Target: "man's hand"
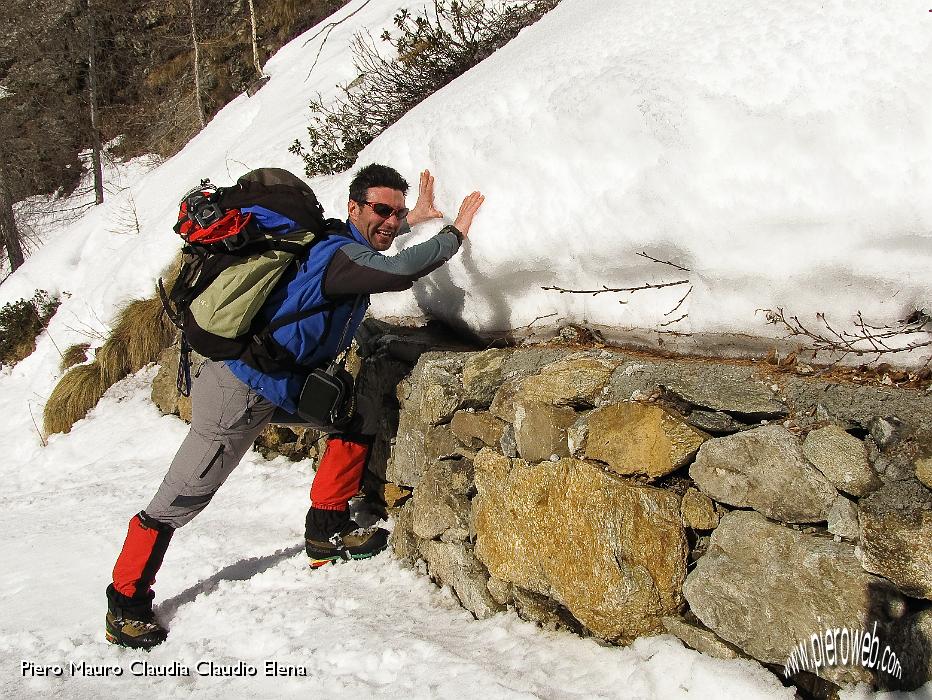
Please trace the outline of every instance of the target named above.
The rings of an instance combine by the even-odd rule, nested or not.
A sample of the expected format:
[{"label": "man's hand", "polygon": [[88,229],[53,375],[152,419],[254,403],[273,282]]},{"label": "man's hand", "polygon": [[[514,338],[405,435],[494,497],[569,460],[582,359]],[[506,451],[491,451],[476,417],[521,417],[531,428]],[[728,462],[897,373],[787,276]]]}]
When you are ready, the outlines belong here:
[{"label": "man's hand", "polygon": [[427,169],[420,173],[419,192],[417,202],[408,214],[407,221],[410,227],[431,219],[442,218],[443,214],[434,206],[434,178]]},{"label": "man's hand", "polygon": [[469,229],[472,223],[472,220],[484,201],[484,196],[477,191],[468,195],[463,201],[461,205],[456,219],[452,225],[458,229],[465,239],[468,235]]}]

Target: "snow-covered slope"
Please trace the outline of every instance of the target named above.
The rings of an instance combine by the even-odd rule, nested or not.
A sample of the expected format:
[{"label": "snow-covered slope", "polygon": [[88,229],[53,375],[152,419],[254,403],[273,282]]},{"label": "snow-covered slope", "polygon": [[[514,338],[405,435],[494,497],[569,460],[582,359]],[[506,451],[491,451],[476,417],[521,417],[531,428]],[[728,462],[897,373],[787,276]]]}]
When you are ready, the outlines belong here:
[{"label": "snow-covered slope", "polygon": [[[636,256],[639,251],[689,267],[692,287],[678,331],[767,333],[755,308],[780,305],[804,315],[822,311],[843,319],[860,309],[886,321],[930,301],[932,89],[929,8],[910,2],[893,9],[873,3],[732,0],[691,5],[669,1],[565,0],[557,9],[483,64],[421,104],[367,148],[360,160],[395,164],[413,183],[424,166],[438,177],[438,203],[452,218],[461,197],[477,187],[488,196],[464,252],[409,293],[380,296],[373,309],[383,316],[437,315],[485,331],[525,325],[538,316],[608,325],[654,328],[685,291],[683,286],[631,297],[559,295],[539,287],[633,286],[676,279],[679,273]],[[286,147],[304,132],[307,100],[355,77],[346,46],[362,27],[378,35],[400,5],[416,9],[424,3],[352,1],[334,19],[361,11],[332,31],[311,74],[319,42],[313,30],[282,49],[265,67],[272,79],[256,96],[232,101],[180,154],[157,167],[143,160],[120,167],[122,189],[69,225],[47,228],[45,246],[0,287],[0,304],[46,289],[66,297],[33,356],[0,374],[0,508],[2,693],[9,697],[187,696],[270,697],[311,694],[434,697],[793,697],[777,680],[750,662],[720,662],[696,655],[668,637],[643,640],[629,649],[604,648],[569,635],[544,633],[507,615],[477,623],[423,579],[387,556],[309,573],[299,547],[311,467],[249,456],[203,515],[176,536],[157,586],[161,614],[172,628],[171,642],[146,656],[112,648],[103,641],[104,590],[129,517],[148,502],[186,428],[175,418],[160,416],[147,398],[151,368],[115,386],[87,419],[43,447],[33,422],[59,375],[57,348],[88,340],[98,345],[120,302],[152,294],[154,281],[178,248],[171,228],[179,195],[205,175],[224,185],[252,167],[302,168]],[[343,215],[350,173],[311,182],[330,214]],[[258,677],[197,677],[198,660],[257,666]],[[192,678],[132,678],[130,663],[141,658],[158,667],[190,666]],[[68,664],[81,661],[122,667],[119,679],[72,677]],[[64,665],[63,678],[23,677],[21,662]],[[266,659],[306,669],[308,678],[266,678]]]},{"label": "snow-covered slope", "polygon": [[[696,333],[777,334],[756,309],[782,307],[811,321],[820,310],[842,328],[860,309],[871,321],[892,322],[932,303],[932,71],[917,69],[932,62],[932,16],[921,3],[781,2],[720,0],[689,6],[670,0],[567,0],[480,65],[418,106],[361,153],[360,161],[394,164],[412,182],[425,166],[438,176],[438,202],[452,219],[462,196],[478,187],[488,196],[466,252],[410,292],[377,298],[372,311],[382,316],[434,315],[487,332],[525,326],[540,315],[552,322],[585,322],[613,327],[650,329],[688,312],[667,330]],[[109,318],[116,301],[150,293],[153,281],[176,247],[168,226],[179,194],[205,176],[224,184],[251,168],[269,164],[301,171],[301,163],[286,147],[304,132],[308,99],[319,91],[327,97],[355,76],[347,46],[353,33],[367,27],[377,36],[400,4],[416,10],[423,2],[372,3],[332,31],[312,72],[320,37],[305,45],[316,29],[282,49],[266,66],[273,80],[255,96],[234,100],[179,154],[72,227],[0,289],[0,302],[27,295],[38,285],[71,291],[73,313]],[[541,290],[544,285],[570,288],[629,287],[688,278],[692,291],[675,316],[666,316],[690,285],[634,294],[573,295]],[[312,182],[329,212],[344,216],[349,173]],[[140,235],[113,236],[131,200],[140,222]],[[690,269],[686,274],[638,256],[641,251]],[[115,267],[132,264],[133,274],[113,274]],[[337,15],[349,14],[363,3],[354,1]],[[51,282],[48,267],[61,270]]]}]

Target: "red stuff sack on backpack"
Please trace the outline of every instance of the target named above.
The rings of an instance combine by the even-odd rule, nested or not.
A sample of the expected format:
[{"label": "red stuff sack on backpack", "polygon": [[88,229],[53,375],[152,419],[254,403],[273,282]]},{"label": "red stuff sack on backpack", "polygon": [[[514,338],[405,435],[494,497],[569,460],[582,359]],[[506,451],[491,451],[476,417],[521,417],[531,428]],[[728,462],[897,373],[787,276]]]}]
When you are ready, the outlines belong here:
[{"label": "red stuff sack on backpack", "polygon": [[188,243],[208,244],[226,241],[228,245],[234,242],[247,227],[252,219],[252,214],[242,212],[239,208],[222,209],[218,203],[221,192],[203,180],[201,187],[187,193],[181,202],[179,208],[178,220],[173,229]]}]

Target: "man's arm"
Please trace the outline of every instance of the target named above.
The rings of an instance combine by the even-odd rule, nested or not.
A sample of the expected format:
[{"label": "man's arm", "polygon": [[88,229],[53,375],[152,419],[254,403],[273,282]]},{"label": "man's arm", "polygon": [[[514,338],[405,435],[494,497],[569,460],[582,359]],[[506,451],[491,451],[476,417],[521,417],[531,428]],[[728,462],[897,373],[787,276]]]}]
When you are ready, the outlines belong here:
[{"label": "man's arm", "polygon": [[[347,243],[336,252],[327,269],[323,285],[323,292],[326,297],[349,296],[390,291],[400,291],[410,288],[415,280],[432,272],[452,257],[468,235],[474,217],[484,201],[484,196],[474,191],[464,199],[452,226],[447,226],[429,240],[406,249],[394,256],[384,256],[357,242]],[[432,207],[432,179],[426,170],[422,175],[422,193],[426,184],[430,185],[430,201]]]},{"label": "man's arm", "polygon": [[354,241],[343,245],[335,254],[326,271],[322,290],[327,297],[348,296],[409,289],[415,280],[432,272],[451,258],[459,250],[462,234],[452,226],[447,226],[436,235],[426,241],[408,248],[393,256],[385,256],[374,251],[370,248]]}]

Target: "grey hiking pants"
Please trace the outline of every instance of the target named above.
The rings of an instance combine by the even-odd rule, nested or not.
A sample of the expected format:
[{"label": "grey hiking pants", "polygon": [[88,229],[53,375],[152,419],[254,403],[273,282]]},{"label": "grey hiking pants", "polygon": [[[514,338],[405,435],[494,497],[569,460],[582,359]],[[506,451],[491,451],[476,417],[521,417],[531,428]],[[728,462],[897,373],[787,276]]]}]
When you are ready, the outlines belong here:
[{"label": "grey hiking pants", "polygon": [[[192,420],[190,428],[155,496],[144,511],[148,516],[173,528],[182,527],[203,510],[238,464],[267,424],[273,422],[290,425],[299,425],[329,433],[342,432],[331,426],[317,425],[287,414],[239,380],[223,363],[207,360],[195,373],[192,391]],[[349,430],[364,435],[375,435],[376,417],[370,403],[359,397],[357,415]]]}]

